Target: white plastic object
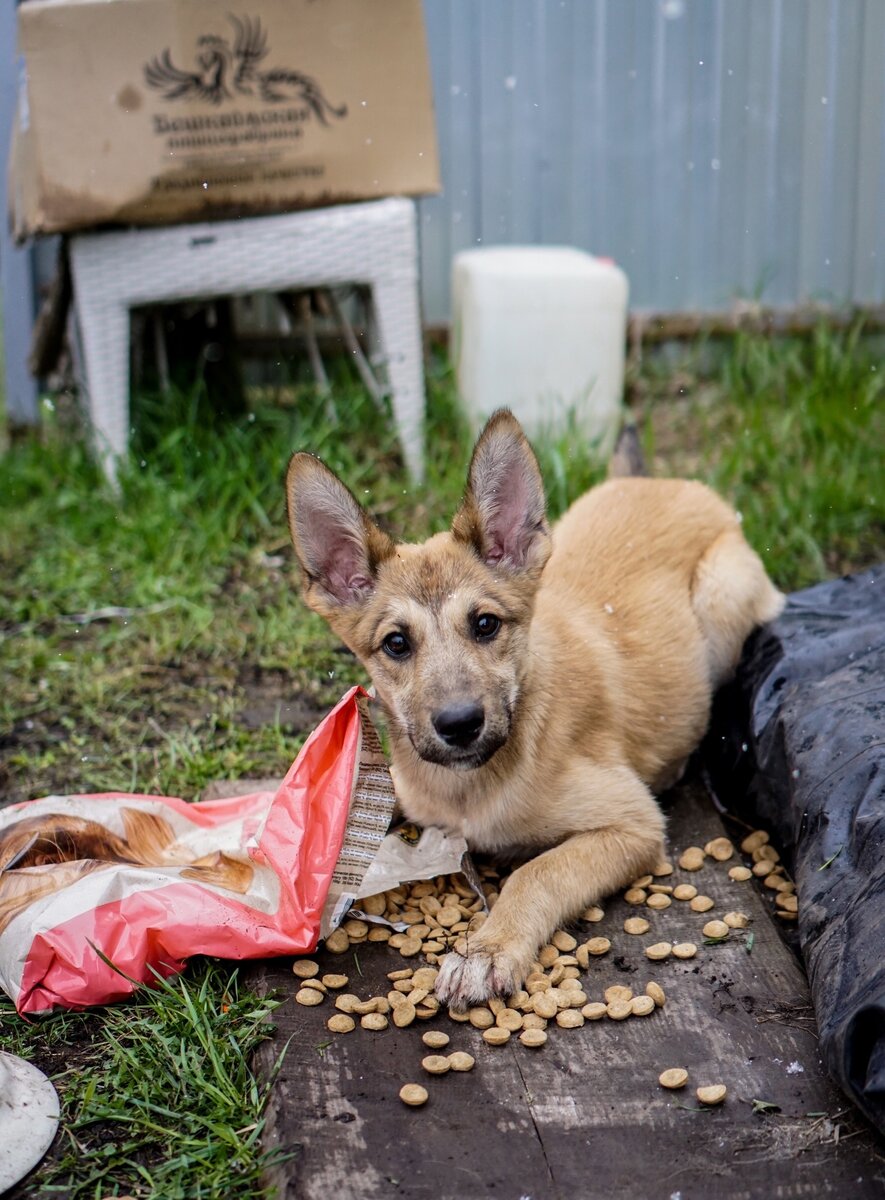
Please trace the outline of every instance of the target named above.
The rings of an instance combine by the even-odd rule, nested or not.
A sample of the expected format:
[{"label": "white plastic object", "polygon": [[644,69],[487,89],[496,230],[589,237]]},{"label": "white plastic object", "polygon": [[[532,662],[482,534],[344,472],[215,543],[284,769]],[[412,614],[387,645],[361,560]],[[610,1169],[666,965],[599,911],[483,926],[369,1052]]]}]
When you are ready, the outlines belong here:
[{"label": "white plastic object", "polygon": [[59,1101],[56,1091],[46,1076],[30,1063],[14,1055],[0,1051],[0,1194],[19,1181],[41,1160],[53,1141],[59,1121]]},{"label": "white plastic object", "polygon": [[456,255],[453,264],[453,345],[457,379],[462,402],[476,427],[498,407],[510,407],[530,435],[562,432],[573,427],[604,455],[610,450],[617,432],[623,389],[628,283],[625,273],[611,262],[570,247],[507,246],[467,250]]}]

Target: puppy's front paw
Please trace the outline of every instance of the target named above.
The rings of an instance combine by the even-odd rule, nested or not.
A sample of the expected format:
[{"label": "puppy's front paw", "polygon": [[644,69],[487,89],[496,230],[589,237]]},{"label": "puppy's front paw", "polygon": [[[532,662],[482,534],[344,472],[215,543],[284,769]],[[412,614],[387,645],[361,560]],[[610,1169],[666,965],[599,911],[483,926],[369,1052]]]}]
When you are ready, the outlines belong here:
[{"label": "puppy's front paw", "polygon": [[454,950],[443,959],[435,985],[436,993],[441,1002],[455,1009],[461,1009],[484,1002],[495,996],[509,995],[518,990],[524,977],[525,968],[516,955],[497,947],[477,945],[473,943],[465,955]]}]

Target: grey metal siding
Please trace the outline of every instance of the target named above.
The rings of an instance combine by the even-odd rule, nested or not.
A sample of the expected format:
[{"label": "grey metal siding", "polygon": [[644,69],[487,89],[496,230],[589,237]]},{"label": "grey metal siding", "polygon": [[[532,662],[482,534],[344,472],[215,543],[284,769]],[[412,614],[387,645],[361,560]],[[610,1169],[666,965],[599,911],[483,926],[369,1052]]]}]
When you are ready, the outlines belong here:
[{"label": "grey metal siding", "polygon": [[506,242],[568,243],[614,257],[631,276],[631,306],[660,311],[721,310],[740,297],[788,307],[811,301],[885,303],[885,0],[425,0],[445,194],[420,201],[425,318],[432,323],[448,320],[450,256],[462,247]]}]

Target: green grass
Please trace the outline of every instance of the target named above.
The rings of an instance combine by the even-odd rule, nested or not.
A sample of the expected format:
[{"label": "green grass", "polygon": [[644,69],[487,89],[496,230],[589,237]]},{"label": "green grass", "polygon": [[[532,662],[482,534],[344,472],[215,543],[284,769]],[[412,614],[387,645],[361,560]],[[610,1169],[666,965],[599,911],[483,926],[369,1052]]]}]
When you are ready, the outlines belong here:
[{"label": "green grass", "polygon": [[[69,412],[50,410],[40,438],[15,446],[0,459],[0,751],[0,804],[46,793],[119,789],[194,796],[213,778],[282,775],[312,723],[362,672],[321,623],[302,608],[286,530],[282,478],[291,450],[304,447],[319,453],[390,528],[413,539],[445,526],[461,495],[471,442],[446,364],[434,361],[429,380],[427,485],[416,490],[405,475],[388,419],[346,378],[335,379],[333,415],[307,388],[264,399],[240,420],[213,418],[199,392],[138,400],[133,415],[138,434],[120,473],[120,495],[111,494],[86,453]],[[885,558],[885,490],[882,486],[883,398],[881,355],[857,330],[839,334],[822,328],[810,339],[773,341],[745,334],[717,347],[686,348],[675,361],[662,354],[631,370],[630,385],[654,473],[695,475],[718,487],[742,511],[747,531],[779,585],[789,590]],[[35,1057],[55,1077],[64,1099],[65,1153],[38,1177],[39,1194],[187,1196],[256,1196],[262,1096],[248,1070],[248,1052],[262,1034],[267,1003],[238,989],[238,972],[202,964],[182,979],[106,1012],[27,1024],[0,1006],[0,1045]],[[600,476],[600,466],[572,430],[538,447],[553,516]],[[301,719],[285,715],[293,696],[303,705]],[[116,617],[96,616],[109,605],[126,610]],[[68,1070],[72,1047],[82,1071]]]}]

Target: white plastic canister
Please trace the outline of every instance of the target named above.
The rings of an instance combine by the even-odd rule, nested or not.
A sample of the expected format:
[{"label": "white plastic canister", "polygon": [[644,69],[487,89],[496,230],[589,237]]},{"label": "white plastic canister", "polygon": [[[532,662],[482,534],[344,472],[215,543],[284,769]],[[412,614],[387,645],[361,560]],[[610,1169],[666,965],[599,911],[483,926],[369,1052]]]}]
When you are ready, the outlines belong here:
[{"label": "white plastic canister", "polygon": [[574,427],[606,455],[616,436],[623,390],[628,283],[625,273],[611,262],[570,247],[502,246],[467,250],[456,255],[453,262],[453,354],[461,400],[476,427],[499,406],[511,407],[530,435],[553,434]]}]

